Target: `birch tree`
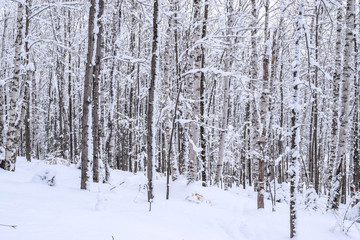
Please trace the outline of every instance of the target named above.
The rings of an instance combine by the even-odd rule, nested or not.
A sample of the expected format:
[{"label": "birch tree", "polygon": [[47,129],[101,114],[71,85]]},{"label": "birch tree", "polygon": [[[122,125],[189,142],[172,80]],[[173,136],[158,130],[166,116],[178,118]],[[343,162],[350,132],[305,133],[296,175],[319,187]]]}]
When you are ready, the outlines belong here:
[{"label": "birch tree", "polygon": [[201,78],[202,74],[200,70],[201,66],[201,47],[199,41],[201,38],[202,31],[201,30],[201,0],[193,0],[193,42],[194,46],[190,54],[190,60],[192,68],[195,73],[193,74],[189,88],[191,89],[191,99],[193,103],[191,105],[192,109],[190,115],[192,117],[189,128],[189,154],[188,177],[188,183],[196,181],[197,173],[198,159],[200,150],[199,147],[199,126],[197,122],[199,118],[200,113],[199,109],[200,91],[200,86]]},{"label": "birch tree", "polygon": [[342,72],[342,76],[340,84],[340,105],[339,109],[340,113],[339,124],[339,133],[338,152],[334,166],[333,175],[330,204],[330,209],[337,209],[339,206],[341,186],[344,186],[345,182],[343,181],[344,177],[346,180],[346,169],[347,161],[346,156],[347,152],[348,122],[350,113],[349,106],[349,96],[351,89],[351,83],[353,79],[352,63],[353,58],[352,56],[354,21],[354,0],[348,0],[346,7],[346,14],[345,18],[349,21],[346,22],[346,33],[344,51],[344,62]]},{"label": "birch tree", "polygon": [[[225,142],[228,124],[228,104],[230,81],[230,77],[226,76],[224,79],[223,92],[222,114],[220,127],[221,127],[219,147],[219,153],[216,172],[215,179],[215,184],[219,184],[223,169],[223,165],[225,152]],[[227,35],[230,36],[231,34],[232,27],[234,23],[233,16],[233,1],[231,0],[226,1],[227,15]],[[229,45],[225,51],[226,56],[225,63],[225,71],[231,71],[231,58],[232,46],[233,42],[231,41],[230,37],[227,37],[227,41],[228,45]]]},{"label": "birch tree", "polygon": [[24,7],[23,3],[18,3],[16,23],[15,55],[14,56],[14,71],[13,76],[8,86],[10,98],[9,102],[8,119],[8,125],[6,137],[5,158],[0,164],[3,169],[10,171],[15,171],[15,165],[17,156],[17,152],[19,137],[19,130],[21,126],[21,110],[19,104],[20,97],[21,97],[19,89],[20,87],[21,69],[22,61],[21,56],[23,44],[23,31],[24,25],[23,23]]},{"label": "birch tree", "polygon": [[300,104],[299,105],[300,90],[299,88],[301,83],[300,74],[300,43],[302,31],[303,11],[303,1],[301,0],[299,5],[297,18],[296,20],[295,39],[294,60],[292,64],[293,66],[292,100],[291,115],[291,160],[289,172],[290,182],[290,238],[296,237],[297,233],[297,189],[299,174],[300,143],[300,128],[299,124]]},{"label": "birch tree", "polygon": [[100,82],[99,78],[101,69],[102,47],[103,43],[102,41],[103,29],[102,18],[104,10],[104,0],[96,0],[96,14],[93,33],[94,33],[94,50],[92,62],[93,68],[93,74],[92,78],[93,84],[92,95],[93,93],[92,118],[92,122],[93,130],[92,128],[93,150],[93,182],[99,182],[99,168],[100,146],[100,140],[99,117],[99,100]]},{"label": "birch tree", "polygon": [[258,197],[257,195],[258,208],[264,208],[264,201],[265,173],[265,148],[267,140],[266,137],[267,135],[266,130],[267,126],[266,117],[267,119],[268,100],[269,88],[268,90],[269,70],[270,32],[269,31],[269,0],[265,0],[265,27],[264,31],[265,35],[264,38],[265,42],[264,45],[263,68],[263,77],[262,90],[260,98],[260,123],[259,138],[257,143],[258,147],[259,162],[258,177]]}]

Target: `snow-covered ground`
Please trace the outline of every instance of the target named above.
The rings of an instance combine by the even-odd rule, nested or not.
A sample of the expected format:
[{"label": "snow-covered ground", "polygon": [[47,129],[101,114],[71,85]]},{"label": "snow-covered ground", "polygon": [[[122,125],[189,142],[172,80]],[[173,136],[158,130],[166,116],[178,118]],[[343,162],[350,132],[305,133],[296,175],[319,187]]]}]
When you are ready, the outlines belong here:
[{"label": "snow-covered ground", "polygon": [[[0,171],[0,224],[17,225],[16,229],[0,226],[0,240],[113,240],[135,239],[178,240],[223,240],[232,239],[236,240],[247,239],[256,240],[289,239],[289,206],[285,203],[278,203],[276,212],[271,212],[271,201],[266,201],[264,210],[256,210],[256,195],[251,189],[245,190],[234,188],[228,191],[224,191],[215,187],[203,188],[197,184],[186,186],[184,178],[171,183],[170,201],[165,200],[165,177],[156,176],[155,185],[155,199],[150,213],[145,188],[146,178],[141,172],[136,175],[131,173],[118,171],[112,171],[112,177],[111,184],[92,184],[90,191],[80,190],[80,170],[73,166],[69,167],[61,165],[48,165],[41,161],[25,162],[24,158],[19,158],[15,172]],[[355,224],[347,234],[340,231],[335,216],[329,212],[300,210],[298,220],[298,239],[310,240],[314,239],[323,240],[360,239],[360,223]],[[41,180],[37,175],[43,175],[46,171],[48,177],[56,175],[56,186],[50,186]],[[202,195],[199,202],[193,193]],[[345,221],[346,226],[350,225],[351,221]]]}]

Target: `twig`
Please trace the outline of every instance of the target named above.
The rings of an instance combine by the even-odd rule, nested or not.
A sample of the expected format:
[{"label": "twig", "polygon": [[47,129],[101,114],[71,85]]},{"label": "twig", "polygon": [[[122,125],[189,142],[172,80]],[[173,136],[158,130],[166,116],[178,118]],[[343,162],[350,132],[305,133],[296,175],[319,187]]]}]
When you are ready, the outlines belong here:
[{"label": "twig", "polygon": [[10,227],[16,229],[17,225],[12,225],[0,224],[0,226],[6,227]]},{"label": "twig", "polygon": [[347,217],[348,213],[349,210],[351,205],[352,205],[353,199],[348,205],[344,214],[342,221],[342,224],[341,228],[342,226],[342,231],[345,231],[345,221]]},{"label": "twig", "polygon": [[346,233],[347,231],[348,233],[350,229],[354,224],[359,222],[360,221],[360,217],[359,217],[355,219],[347,229]]},{"label": "twig", "polygon": [[115,186],[111,188],[110,187],[110,191],[114,189],[119,186],[120,186],[126,182],[124,181],[122,182],[116,186]]}]

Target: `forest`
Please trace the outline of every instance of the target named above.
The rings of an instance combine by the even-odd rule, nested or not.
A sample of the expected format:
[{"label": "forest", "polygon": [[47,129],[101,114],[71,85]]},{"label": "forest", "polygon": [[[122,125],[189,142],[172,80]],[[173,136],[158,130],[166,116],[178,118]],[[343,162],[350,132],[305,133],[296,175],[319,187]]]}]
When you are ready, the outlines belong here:
[{"label": "forest", "polygon": [[[172,183],[185,176],[188,185],[200,182],[203,188],[215,186],[226,191],[233,188],[252,189],[256,194],[257,209],[263,209],[268,198],[274,211],[282,190],[289,194],[290,224],[290,238],[296,237],[297,209],[298,195],[305,194],[311,199],[326,198],[326,211],[338,211],[341,205],[358,206],[360,219],[360,74],[360,2],[353,0],[109,0],[1,0],[0,5],[0,165],[3,170],[17,172],[17,158],[24,156],[29,163],[34,160],[66,162],[81,169],[81,182],[77,188],[86,189],[93,183],[106,183],[111,179],[114,169],[147,176],[147,201],[151,204],[155,198],[172,199]],[[166,194],[158,197],[154,191],[154,175],[166,177]]]}]

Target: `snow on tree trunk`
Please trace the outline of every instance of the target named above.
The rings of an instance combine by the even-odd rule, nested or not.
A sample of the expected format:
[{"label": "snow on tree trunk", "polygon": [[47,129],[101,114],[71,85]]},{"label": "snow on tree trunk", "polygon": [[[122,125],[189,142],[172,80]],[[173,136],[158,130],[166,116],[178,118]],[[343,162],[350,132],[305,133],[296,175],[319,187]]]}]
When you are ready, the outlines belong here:
[{"label": "snow on tree trunk", "polygon": [[26,73],[25,78],[26,95],[24,95],[24,106],[26,109],[25,122],[24,120],[25,125],[26,151],[26,157],[27,161],[31,162],[31,136],[30,125],[31,121],[30,116],[30,95],[31,95],[30,91],[31,87],[29,83],[31,80],[32,70],[30,66],[29,57],[30,59],[29,53],[30,49],[29,48],[29,44],[28,40],[30,20],[29,17],[31,13],[30,11],[31,5],[31,0],[27,0],[25,10],[26,15],[25,24],[25,36],[24,36],[26,40],[24,44],[25,54],[25,59]]},{"label": "snow on tree trunk", "polygon": [[[218,161],[216,167],[215,179],[214,184],[220,185],[220,180],[223,170],[223,165],[225,153],[225,141],[227,132],[228,124],[228,102],[229,94],[230,80],[230,76],[225,76],[224,80],[223,91],[223,97],[222,110],[221,121],[220,128],[221,126],[220,135],[219,150],[218,157]],[[233,0],[227,0],[226,4],[228,17],[227,22],[227,35],[230,36],[231,34],[234,21],[233,18]],[[230,37],[227,37],[228,47],[225,51],[226,56],[225,63],[225,71],[231,71],[231,61],[232,47],[233,43]]]},{"label": "snow on tree trunk", "polygon": [[110,79],[111,77],[109,91],[108,116],[108,120],[107,125],[108,129],[105,146],[106,150],[105,169],[105,181],[108,181],[110,176],[110,166],[115,166],[115,135],[116,137],[115,128],[116,127],[114,117],[114,113],[116,109],[115,107],[117,96],[116,73],[116,59],[118,56],[118,49],[120,48],[121,26],[122,5],[122,1],[117,3],[116,10],[118,11],[114,11],[113,15],[112,40],[112,63],[110,73]]},{"label": "snow on tree trunk", "polygon": [[351,89],[351,83],[353,79],[353,74],[352,65],[353,59],[352,55],[353,49],[353,41],[354,19],[354,0],[348,0],[346,10],[346,33],[344,51],[344,59],[342,77],[340,85],[340,91],[341,97],[340,99],[339,138],[337,159],[335,162],[334,168],[337,168],[333,178],[330,201],[330,209],[338,209],[342,184],[344,184],[343,179],[346,178],[346,168],[347,162],[346,158],[347,150],[348,124],[350,112],[349,105],[350,105],[349,98],[350,93]]},{"label": "snow on tree trunk", "polygon": [[[201,150],[200,152],[201,166],[202,164],[201,176],[202,186],[205,187],[207,186],[207,179],[208,181],[207,172],[207,163],[206,148],[207,142],[205,130],[205,126],[206,122],[205,117],[205,94],[206,86],[205,88],[206,83],[205,74],[204,72],[201,72],[200,89],[200,146]],[[204,5],[204,13],[202,29],[202,39],[205,39],[207,32],[209,8],[209,4],[208,0],[205,0]],[[204,69],[205,67],[205,48],[204,44],[202,44],[201,49],[201,68]]]},{"label": "snow on tree trunk", "polygon": [[270,43],[269,20],[269,0],[265,0],[265,27],[264,31],[265,33],[264,40],[264,44],[263,69],[262,89],[260,99],[260,121],[259,136],[257,144],[258,146],[259,163],[258,176],[257,189],[258,193],[257,198],[257,208],[264,208],[265,175],[265,148],[267,139],[266,138],[267,133],[266,131],[267,123],[266,115],[267,117],[268,101],[269,89],[268,85],[269,77],[269,59]]},{"label": "snow on tree trunk", "polygon": [[189,156],[188,175],[187,177],[188,183],[194,182],[196,180],[197,174],[198,157],[201,150],[199,147],[199,126],[197,122],[200,114],[199,104],[200,96],[200,83],[202,74],[199,70],[201,67],[201,47],[199,41],[201,38],[202,31],[201,30],[201,18],[200,14],[201,10],[201,0],[194,0],[193,5],[193,9],[194,13],[193,17],[194,33],[193,41],[195,45],[190,55],[192,68],[196,69],[189,87],[192,91],[191,98],[193,103],[192,104],[191,114],[192,118],[189,129],[190,140],[189,149]]},{"label": "snow on tree trunk", "polygon": [[[333,77],[332,102],[332,114],[331,137],[330,148],[329,171],[329,175],[328,180],[330,183],[330,190],[334,185],[335,180],[336,182],[337,169],[339,165],[338,158],[337,159],[338,141],[339,114],[338,110],[339,104],[339,87],[341,79],[341,69],[342,63],[341,65],[342,41],[342,7],[338,5],[336,22],[337,22],[336,36],[335,53],[335,61]],[[331,190],[329,192],[328,207],[333,204],[334,196]]]},{"label": "snow on tree trunk", "polygon": [[[5,116],[6,111],[5,110],[6,106],[5,89],[5,84],[4,82],[0,82],[0,147],[0,156],[2,153],[2,149],[3,145],[5,142],[5,120],[6,114]],[[1,52],[0,59],[4,59],[6,33],[8,21],[8,14],[6,10],[4,10],[4,18],[3,31],[1,39]],[[5,79],[6,75],[5,65],[6,63],[2,60],[1,63],[1,73],[0,77],[4,79]],[[1,158],[0,161],[2,160]]]},{"label": "snow on tree trunk", "polygon": [[[352,197],[360,191],[360,132],[360,75],[360,71],[359,66],[360,60],[359,45],[360,23],[358,19],[359,18],[355,18],[355,26],[356,28],[354,36],[355,61],[354,74],[355,72],[354,81],[354,108],[352,132],[353,136],[352,154],[351,152],[353,163],[352,182],[350,186],[351,193]],[[360,201],[360,197],[353,202],[356,204]]]},{"label": "snow on tree trunk", "polygon": [[156,130],[155,128],[156,120],[154,116],[157,115],[154,113],[156,102],[156,85],[158,66],[158,32],[159,10],[159,4],[158,0],[154,0],[153,11],[153,36],[152,41],[151,60],[151,64],[150,83],[148,93],[148,101],[147,124],[147,166],[148,188],[148,201],[151,203],[154,197],[153,192],[153,180],[155,157],[155,153],[156,145],[155,138]]},{"label": "snow on tree trunk", "polygon": [[[249,112],[249,120],[251,120],[251,126],[249,125],[249,138],[248,154],[250,155],[249,162],[249,185],[251,185],[252,180],[251,178],[255,179],[258,177],[259,161],[257,154],[252,151],[257,147],[254,147],[258,139],[259,119],[257,106],[255,96],[253,96],[248,98],[249,104],[246,110],[246,116]],[[250,86],[251,90],[254,95],[257,88],[258,80],[258,43],[257,45],[258,38],[257,33],[258,35],[257,27],[258,17],[257,0],[251,0],[251,18],[251,46],[250,69]],[[255,180],[254,189],[256,190],[258,186]]]},{"label": "snow on tree trunk", "polygon": [[95,30],[94,32],[96,18],[97,0],[91,0],[91,4],[89,12],[88,33],[88,49],[86,67],[85,71],[84,86],[83,104],[82,125],[81,154],[81,189],[88,189],[89,187],[88,178],[89,180],[89,167],[92,156],[88,154],[92,152],[92,142],[90,141],[92,133],[91,122],[92,124],[92,100],[93,78],[94,70],[93,66],[95,63],[94,59],[96,51]]},{"label": "snow on tree trunk", "polygon": [[15,44],[14,67],[14,72],[13,77],[10,81],[8,86],[10,98],[9,102],[8,121],[8,125],[6,137],[5,158],[0,165],[2,169],[8,170],[15,171],[15,166],[17,155],[17,151],[19,136],[19,131],[21,118],[20,113],[21,110],[17,104],[21,95],[19,90],[20,84],[21,66],[22,62],[21,58],[23,39],[23,13],[24,7],[22,3],[18,3],[17,15],[16,22],[17,29],[16,34]]},{"label": "snow on tree trunk", "polygon": [[102,38],[103,30],[102,17],[104,10],[104,0],[97,0],[96,5],[97,3],[96,12],[97,15],[94,21],[94,24],[95,48],[93,57],[95,57],[93,65],[93,74],[92,79],[93,83],[93,87],[92,122],[93,130],[92,128],[93,142],[93,182],[99,182],[99,168],[100,146],[100,140],[99,117],[99,90],[100,80],[99,78],[101,69],[102,47]]},{"label": "snow on tree trunk", "polygon": [[299,174],[300,143],[300,123],[299,118],[300,114],[299,93],[300,93],[299,88],[301,83],[300,76],[300,43],[302,31],[303,11],[303,0],[301,0],[299,7],[298,12],[296,23],[295,42],[294,56],[294,60],[292,64],[293,68],[293,81],[292,86],[293,90],[291,112],[291,127],[292,131],[291,136],[291,160],[289,169],[290,185],[290,238],[294,238],[297,233],[297,189]]},{"label": "snow on tree trunk", "polygon": [[[2,84],[0,84],[0,155],[2,152],[2,147],[4,143],[4,136],[5,114],[5,105],[6,107],[5,100],[5,92]],[[1,158],[0,160],[1,162]]]}]

